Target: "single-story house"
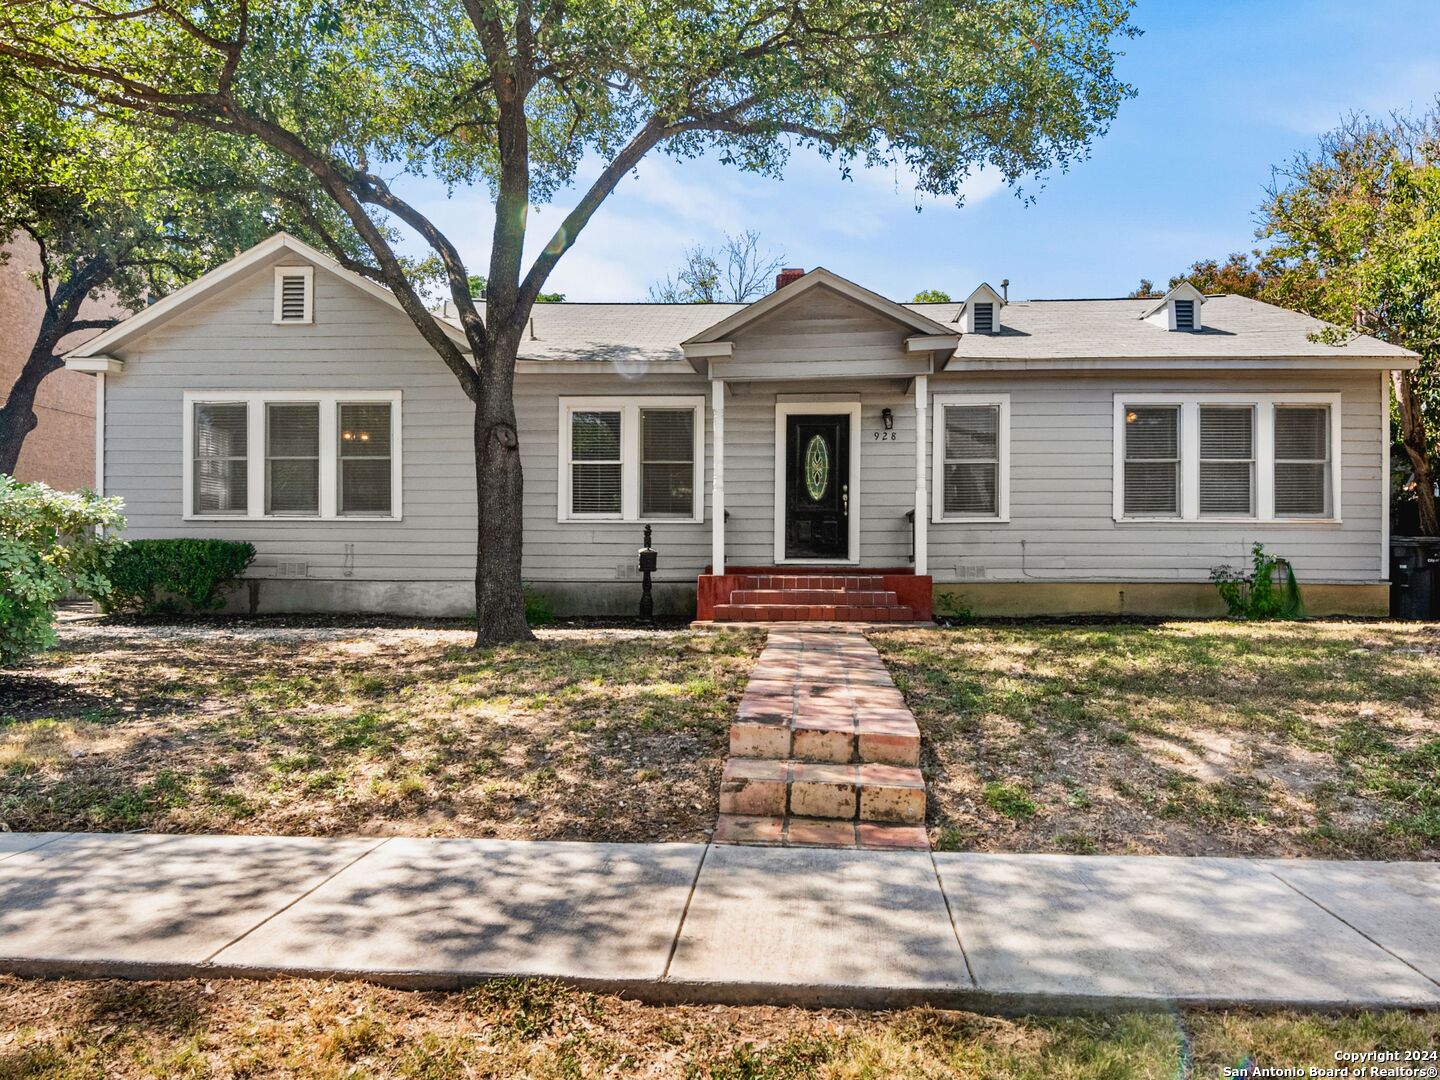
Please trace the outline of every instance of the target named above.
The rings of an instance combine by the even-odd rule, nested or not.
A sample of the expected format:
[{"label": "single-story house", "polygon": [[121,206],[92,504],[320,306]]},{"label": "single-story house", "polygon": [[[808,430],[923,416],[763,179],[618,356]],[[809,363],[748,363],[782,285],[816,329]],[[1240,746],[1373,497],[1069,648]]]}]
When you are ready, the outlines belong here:
[{"label": "single-story house", "polygon": [[[1219,610],[1210,569],[1244,563],[1254,542],[1291,561],[1311,613],[1383,614],[1387,609],[1389,373],[1414,366],[1414,354],[1361,335],[1337,346],[1313,340],[1318,321],[1243,297],[1206,296],[1184,283],[1162,298],[1011,301],[982,283],[961,303],[899,304],[824,269],[782,272],[774,291],[751,304],[539,303],[525,335],[515,386],[524,476],[524,579],[561,613],[633,612],[640,592],[636,555],[646,523],[654,527],[657,608],[716,618],[817,617],[908,619],[951,607],[982,613],[1201,613]],[[97,470],[104,493],[124,496],[130,537],[207,536],[249,540],[259,553],[237,603],[261,611],[354,611],[455,615],[473,611],[474,487],[471,404],[387,291],[284,233],[273,237],[72,352],[66,366],[96,376]],[[442,309],[434,317],[463,347],[464,335]]]}]

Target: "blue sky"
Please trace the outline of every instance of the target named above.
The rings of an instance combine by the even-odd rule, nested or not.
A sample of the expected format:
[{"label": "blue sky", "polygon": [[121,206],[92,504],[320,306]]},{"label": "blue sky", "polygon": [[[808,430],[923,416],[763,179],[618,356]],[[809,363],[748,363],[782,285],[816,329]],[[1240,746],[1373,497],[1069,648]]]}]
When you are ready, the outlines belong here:
[{"label": "blue sky", "polygon": [[[1358,7],[1350,2],[1254,0],[1140,0],[1134,19],[1145,35],[1127,43],[1118,71],[1139,93],[1124,104],[1108,135],[1095,144],[1091,158],[1051,178],[1029,206],[987,175],[974,178],[965,206],[931,199],[920,204],[907,177],[885,170],[858,171],[850,183],[817,157],[796,155],[781,182],[754,177],[711,161],[679,163],[654,153],[619,186],[557,268],[549,286],[573,300],[636,300],[677,264],[685,247],[753,227],[791,266],[826,267],[893,298],[908,300],[921,288],[940,288],[960,299],[982,280],[1011,279],[1011,298],[1124,295],[1143,276],[1162,281],[1194,260],[1252,246],[1255,213],[1273,164],[1282,162],[1352,110],[1379,112],[1425,108],[1440,90],[1440,2],[1404,0]],[[453,237],[472,266],[483,271],[493,217],[485,191],[454,193],[429,183],[412,186],[409,194]],[[531,240],[541,245],[576,196],[563,191],[554,205],[532,211]]]}]

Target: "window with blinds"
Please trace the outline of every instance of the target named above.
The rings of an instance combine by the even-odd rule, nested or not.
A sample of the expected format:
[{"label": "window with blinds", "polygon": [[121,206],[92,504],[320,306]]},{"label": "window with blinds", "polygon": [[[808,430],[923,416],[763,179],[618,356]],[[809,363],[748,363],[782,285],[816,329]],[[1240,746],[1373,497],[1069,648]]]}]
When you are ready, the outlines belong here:
[{"label": "window with blinds", "polygon": [[1182,300],[1177,299],[1173,301],[1175,317],[1175,329],[1181,331],[1193,331],[1195,327],[1195,301],[1191,299]]},{"label": "window with blinds", "polygon": [[949,405],[943,407],[943,510],[946,515],[967,516],[995,516],[999,514],[999,456],[1000,410],[999,405]]},{"label": "window with blinds", "polygon": [[640,412],[641,424],[640,485],[640,512],[642,517],[677,516],[691,517],[694,511],[695,449],[695,411],[691,409],[656,409],[642,408]]},{"label": "window with blinds", "polygon": [[1200,405],[1199,410],[1199,512],[1204,515],[1249,517],[1255,515],[1255,409],[1251,406],[1214,406]]},{"label": "window with blinds", "polygon": [[319,513],[320,440],[319,431],[320,408],[317,402],[302,403],[271,403],[266,407],[266,513],[277,515],[315,515]]},{"label": "window with blinds", "polygon": [[571,495],[571,514],[582,515],[620,516],[623,510],[622,413],[618,410],[577,411],[570,413],[571,435],[570,467]]},{"label": "window with blinds", "polygon": [[393,511],[392,472],[392,405],[388,402],[342,403],[338,406],[337,426],[338,430],[337,479],[339,503],[338,512],[343,515],[390,515]]},{"label": "window with blinds", "polygon": [[1125,410],[1124,446],[1124,512],[1127,516],[1176,517],[1180,515],[1180,481],[1179,406],[1161,405],[1131,406]]},{"label": "window with blinds", "polygon": [[974,307],[973,324],[975,333],[992,333],[994,329],[994,303],[976,303]]},{"label": "window with blinds", "polygon": [[1275,514],[1279,517],[1331,517],[1331,468],[1330,409],[1325,406],[1276,405],[1274,420],[1274,494]]},{"label": "window with blinds", "polygon": [[244,515],[248,513],[248,405],[242,403],[195,403],[193,411],[192,512],[201,515]]}]

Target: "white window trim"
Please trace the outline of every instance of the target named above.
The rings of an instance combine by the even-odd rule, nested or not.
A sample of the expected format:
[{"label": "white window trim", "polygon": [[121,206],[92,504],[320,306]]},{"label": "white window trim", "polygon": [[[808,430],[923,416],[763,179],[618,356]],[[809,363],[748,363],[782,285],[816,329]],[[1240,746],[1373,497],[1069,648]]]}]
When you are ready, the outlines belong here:
[{"label": "white window trim", "polygon": [[[314,293],[314,267],[307,265],[281,265],[274,268],[273,309],[273,323],[277,325],[309,325],[313,323]],[[283,319],[282,314],[282,278],[299,276],[304,278],[304,317],[300,319]]]},{"label": "white window trim", "polygon": [[[932,523],[974,522],[1009,523],[1010,516],[1010,394],[963,393],[959,394],[936,394],[932,400],[933,419],[932,484]],[[944,506],[944,410],[951,406],[998,406],[997,449],[998,453],[997,498],[997,514],[946,514]]]},{"label": "white window trim", "polygon": [[[381,390],[235,392],[214,390],[183,392],[182,435],[183,464],[182,519],[188,521],[362,521],[397,522],[402,520],[402,392]],[[318,514],[265,514],[266,404],[319,403],[320,421],[320,510]],[[339,514],[338,509],[338,410],[340,404],[385,402],[391,405],[391,460],[392,510],[390,514]],[[195,404],[245,404],[247,408],[247,514],[196,514],[193,509],[193,449]]]},{"label": "white window trim", "polygon": [[[1113,495],[1112,517],[1117,523],[1136,524],[1192,523],[1215,524],[1240,524],[1269,523],[1334,525],[1342,522],[1342,399],[1340,393],[1260,393],[1238,394],[1156,393],[1118,394],[1114,394],[1112,491]],[[1255,407],[1256,428],[1254,441],[1256,514],[1251,516],[1200,515],[1199,508],[1199,409],[1203,405],[1247,405]],[[1330,414],[1330,444],[1331,514],[1327,516],[1277,516],[1274,511],[1274,416],[1276,406],[1328,406]],[[1180,406],[1181,516],[1128,516],[1124,513],[1125,413],[1129,406],[1174,405]]]},{"label": "white window trim", "polygon": [[[661,524],[666,523],[703,522],[705,518],[704,472],[705,464],[705,397],[696,396],[560,397],[558,405],[558,455],[557,521],[561,523],[578,522],[631,522]],[[641,409],[691,409],[695,413],[694,436],[693,509],[691,515],[667,515],[642,517],[640,513],[641,435],[640,413]],[[572,451],[572,412],[616,411],[621,414],[621,514],[578,513],[572,511],[571,455]]]},{"label": "white window trim", "polygon": [[[862,406],[859,400],[848,401],[816,394],[808,402],[791,399],[777,400],[775,435],[774,546],[776,565],[859,565],[861,561],[861,420]],[[848,415],[850,446],[848,530],[848,557],[841,559],[807,559],[786,557],[786,485],[785,466],[787,450],[787,417],[791,415],[830,415]]]}]

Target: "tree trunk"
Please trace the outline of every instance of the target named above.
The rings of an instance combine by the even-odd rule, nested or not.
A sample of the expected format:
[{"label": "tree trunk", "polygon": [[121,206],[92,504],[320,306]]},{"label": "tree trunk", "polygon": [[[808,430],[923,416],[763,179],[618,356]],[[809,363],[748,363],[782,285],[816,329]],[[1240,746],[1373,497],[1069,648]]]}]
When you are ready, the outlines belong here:
[{"label": "tree trunk", "polygon": [[43,330],[10,390],[4,406],[0,408],[0,473],[14,474],[25,438],[39,423],[34,407],[39,386],[44,378],[62,365],[52,354],[52,336]]},{"label": "tree trunk", "polygon": [[477,500],[476,600],[477,622],[476,647],[534,639],[525,617],[522,579],[523,507],[523,482],[513,399],[513,371],[518,342],[504,333],[493,340],[489,362],[481,365],[482,393],[475,410],[474,435]]},{"label": "tree trunk", "polygon": [[1426,434],[1425,418],[1421,407],[1415,372],[1406,371],[1400,374],[1397,383],[1397,397],[1402,443],[1410,462],[1415,477],[1421,536],[1440,536],[1440,517],[1437,513],[1435,492],[1436,474],[1434,458]]}]

